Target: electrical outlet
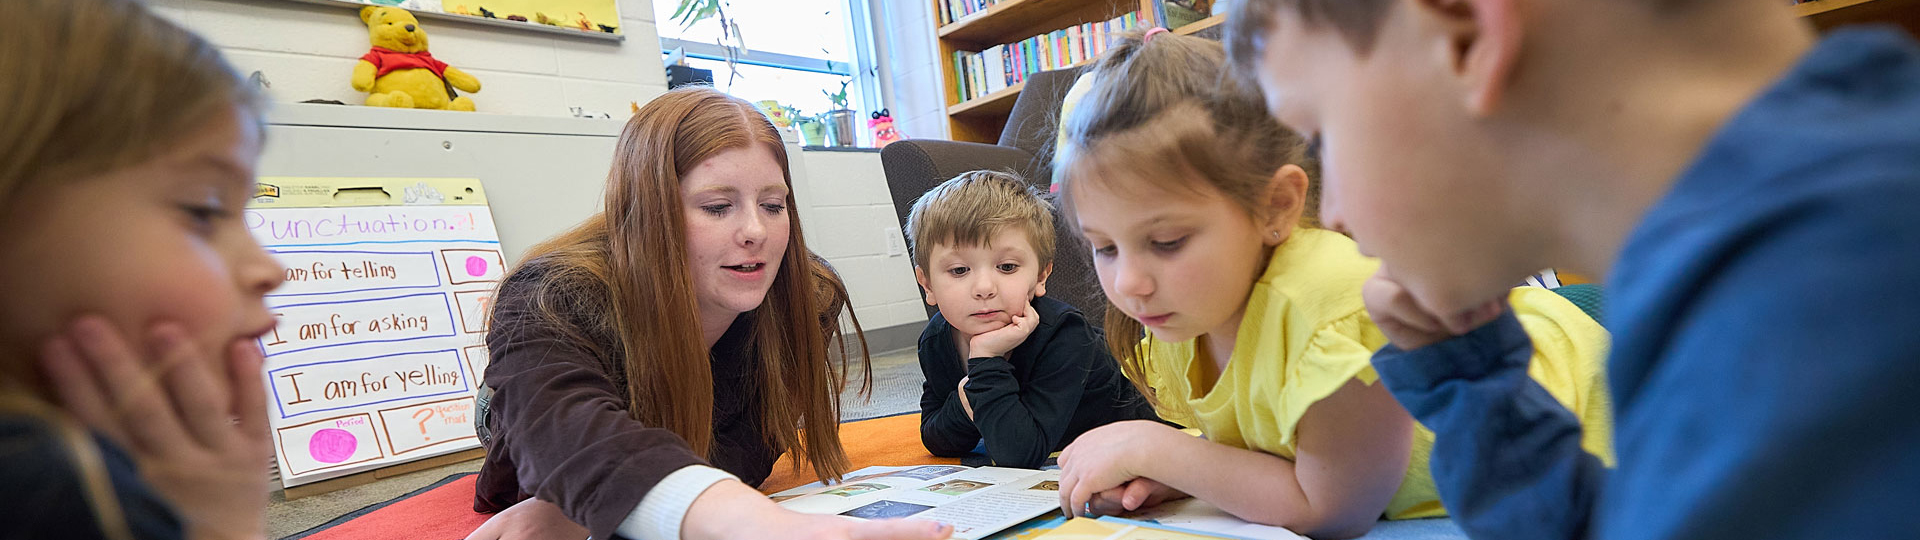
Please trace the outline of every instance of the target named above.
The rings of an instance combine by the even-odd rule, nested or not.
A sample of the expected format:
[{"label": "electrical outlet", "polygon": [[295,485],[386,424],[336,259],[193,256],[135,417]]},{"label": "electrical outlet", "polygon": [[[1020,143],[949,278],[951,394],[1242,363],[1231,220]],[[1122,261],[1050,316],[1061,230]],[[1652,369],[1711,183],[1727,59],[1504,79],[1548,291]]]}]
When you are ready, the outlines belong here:
[{"label": "electrical outlet", "polygon": [[887,252],[889,256],[902,256],[906,254],[907,249],[901,231],[897,228],[888,226],[883,228],[883,235],[885,236],[887,244]]}]

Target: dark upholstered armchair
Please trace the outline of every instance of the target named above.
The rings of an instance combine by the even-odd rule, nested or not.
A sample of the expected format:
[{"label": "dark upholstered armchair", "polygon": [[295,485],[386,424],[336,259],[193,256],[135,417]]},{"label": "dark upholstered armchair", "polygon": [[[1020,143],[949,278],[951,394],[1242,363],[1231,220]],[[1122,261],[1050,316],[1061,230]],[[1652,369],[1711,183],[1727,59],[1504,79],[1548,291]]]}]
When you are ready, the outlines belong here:
[{"label": "dark upholstered armchair", "polygon": [[[1060,106],[1067,92],[1084,69],[1074,68],[1032,74],[1016,101],[997,145],[926,139],[905,140],[885,146],[880,155],[900,226],[904,228],[909,208],[923,193],[942,182],[964,172],[983,169],[1016,172],[1044,193],[1051,181],[1053,149],[1058,130]],[[1067,302],[1081,310],[1092,324],[1099,325],[1107,304],[1092,267],[1089,250],[1055,212],[1056,254],[1053,274],[1048,281],[1048,296]],[[937,310],[929,305],[929,317]]]}]

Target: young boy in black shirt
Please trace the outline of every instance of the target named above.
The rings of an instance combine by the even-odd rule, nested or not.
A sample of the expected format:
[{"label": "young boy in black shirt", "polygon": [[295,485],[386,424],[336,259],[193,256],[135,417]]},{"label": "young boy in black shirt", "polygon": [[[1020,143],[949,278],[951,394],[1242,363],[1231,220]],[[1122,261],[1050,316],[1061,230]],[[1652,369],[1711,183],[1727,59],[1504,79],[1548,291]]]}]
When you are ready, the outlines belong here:
[{"label": "young boy in black shirt", "polygon": [[997,466],[1035,468],[1083,432],[1108,423],[1136,419],[1156,419],[1151,407],[1120,373],[1099,332],[1073,306],[1044,296],[1054,250],[1052,207],[1021,180],[1004,172],[976,171],[960,175],[927,192],[915,204],[907,219],[917,278],[928,304],[939,308],[919,339],[919,359],[926,381],[923,385],[921,439],[932,455],[952,457],[969,454],[983,443],[987,457]]}]

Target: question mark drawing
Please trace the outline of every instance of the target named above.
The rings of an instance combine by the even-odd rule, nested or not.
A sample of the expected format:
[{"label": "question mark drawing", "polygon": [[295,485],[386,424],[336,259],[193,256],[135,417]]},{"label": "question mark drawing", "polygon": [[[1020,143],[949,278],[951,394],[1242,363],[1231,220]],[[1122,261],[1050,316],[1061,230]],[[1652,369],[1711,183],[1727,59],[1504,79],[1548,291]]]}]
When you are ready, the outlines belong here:
[{"label": "question mark drawing", "polygon": [[432,409],[429,408],[425,409],[421,409],[415,412],[413,417],[419,420],[418,427],[422,436],[426,436],[425,424],[432,419],[435,413]]}]

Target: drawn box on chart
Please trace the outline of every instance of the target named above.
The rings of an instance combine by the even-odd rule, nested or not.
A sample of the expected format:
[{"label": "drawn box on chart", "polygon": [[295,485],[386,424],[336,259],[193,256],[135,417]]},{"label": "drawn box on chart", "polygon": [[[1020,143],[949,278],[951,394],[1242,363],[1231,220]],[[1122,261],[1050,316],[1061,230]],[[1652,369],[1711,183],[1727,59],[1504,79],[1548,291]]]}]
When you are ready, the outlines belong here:
[{"label": "drawn box on chart", "polygon": [[453,308],[445,293],[431,292],[381,298],[340,301],[329,301],[269,306],[280,321],[273,331],[259,339],[266,356],[271,357],[304,351],[364,343],[394,343],[458,335]]},{"label": "drawn box on chart", "polygon": [[495,293],[489,289],[479,291],[458,291],[454,293],[455,302],[459,307],[459,311],[463,331],[470,334],[485,333],[488,327],[492,298]]},{"label": "drawn box on chart", "polygon": [[273,399],[282,419],[305,415],[377,404],[446,396],[469,395],[473,388],[457,350],[441,350],[392,354],[373,357],[315,362],[275,368],[267,372]]},{"label": "drawn box on chart", "polygon": [[273,255],[282,267],[282,285],[269,296],[290,297],[372,291],[432,288],[443,284],[439,263],[432,252],[399,252],[340,250],[273,250]]},{"label": "drawn box on chart", "polygon": [[468,366],[471,379],[476,386],[484,383],[484,376],[486,368],[490,365],[490,352],[486,345],[465,346],[462,350]]},{"label": "drawn box on chart", "polygon": [[388,444],[388,448],[394,456],[432,446],[477,438],[474,425],[474,400],[470,397],[461,397],[452,399],[393,408],[379,411]]},{"label": "drawn box on chart", "polygon": [[364,412],[345,416],[325,419],[276,429],[281,451],[278,461],[291,477],[364,463],[385,457],[378,439],[371,415]]},{"label": "drawn box on chart", "polygon": [[499,281],[504,273],[504,263],[501,253],[496,250],[466,249],[446,249],[439,252],[448,279],[447,283],[451,285]]}]

